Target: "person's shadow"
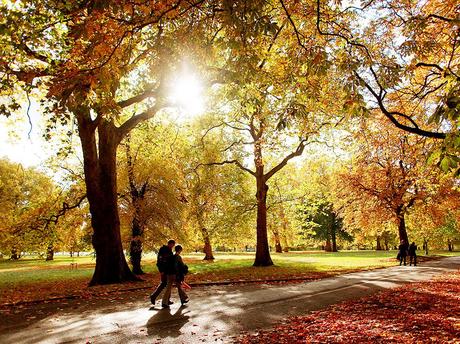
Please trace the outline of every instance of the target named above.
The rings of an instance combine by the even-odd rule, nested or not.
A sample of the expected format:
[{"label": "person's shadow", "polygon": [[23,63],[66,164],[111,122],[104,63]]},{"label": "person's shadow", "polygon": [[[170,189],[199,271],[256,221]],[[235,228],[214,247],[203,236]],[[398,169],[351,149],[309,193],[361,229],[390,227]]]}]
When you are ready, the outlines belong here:
[{"label": "person's shadow", "polygon": [[188,322],[189,317],[186,313],[186,306],[182,306],[173,314],[169,308],[165,309],[161,309],[156,312],[148,321],[146,325],[147,329],[147,334],[150,336],[158,336],[162,338],[171,337],[175,338],[181,335],[180,329]]}]

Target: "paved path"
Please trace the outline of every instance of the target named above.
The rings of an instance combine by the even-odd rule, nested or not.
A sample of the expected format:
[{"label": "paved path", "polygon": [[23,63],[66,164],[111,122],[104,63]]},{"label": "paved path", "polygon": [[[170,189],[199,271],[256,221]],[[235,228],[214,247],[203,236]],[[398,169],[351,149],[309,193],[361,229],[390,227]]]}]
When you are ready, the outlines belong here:
[{"label": "paved path", "polygon": [[123,343],[227,343],[232,341],[232,335],[236,335],[243,331],[254,331],[260,328],[268,327],[288,316],[300,315],[345,300],[357,298],[373,293],[382,289],[395,287],[406,283],[427,280],[441,273],[460,269],[460,256],[428,262],[416,267],[403,266],[349,274],[313,282],[279,285],[264,285],[218,286],[202,288],[195,288],[189,293],[191,301],[185,308],[175,304],[168,310],[150,307],[146,291],[133,292],[117,302],[111,301],[90,301],[74,300],[61,304],[37,305],[34,309],[34,314],[28,313],[23,315],[19,312],[9,320],[4,318],[0,323],[0,343],[108,343],[112,344]]}]

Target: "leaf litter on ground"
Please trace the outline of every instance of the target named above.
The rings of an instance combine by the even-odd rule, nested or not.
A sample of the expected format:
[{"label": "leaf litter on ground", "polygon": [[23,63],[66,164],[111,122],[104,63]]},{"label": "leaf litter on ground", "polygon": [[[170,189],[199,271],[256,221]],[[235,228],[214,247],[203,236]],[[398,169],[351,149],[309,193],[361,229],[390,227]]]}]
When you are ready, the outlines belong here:
[{"label": "leaf litter on ground", "polygon": [[460,271],[439,276],[430,281],[414,283],[393,289],[386,290],[370,296],[357,300],[346,301],[329,307],[323,310],[313,312],[308,315],[288,318],[284,322],[272,329],[260,331],[253,334],[241,334],[234,342],[241,344],[251,344],[262,343],[266,344],[301,343],[460,343]]}]

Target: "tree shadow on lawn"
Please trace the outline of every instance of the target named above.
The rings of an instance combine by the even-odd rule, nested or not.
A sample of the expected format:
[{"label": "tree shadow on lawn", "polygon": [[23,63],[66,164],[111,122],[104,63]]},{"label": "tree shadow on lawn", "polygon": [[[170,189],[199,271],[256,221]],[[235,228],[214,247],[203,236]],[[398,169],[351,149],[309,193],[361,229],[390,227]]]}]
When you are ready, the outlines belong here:
[{"label": "tree shadow on lawn", "polygon": [[[171,313],[159,311],[153,315],[149,309],[148,292],[144,290],[125,292],[113,299],[101,300],[71,300],[64,302],[38,305],[32,309],[17,309],[18,313],[2,318],[0,325],[0,343],[49,341],[58,335],[64,338],[88,338],[103,333],[121,332],[121,336],[126,335],[122,330],[145,329],[148,336],[159,336],[163,338],[176,338],[182,335],[187,336],[195,333],[209,333],[220,331],[224,336],[258,328],[266,328],[286,317],[308,314],[309,311],[323,308],[347,298],[355,299],[386,287],[383,282],[395,285],[407,283],[397,279],[403,273],[408,281],[417,280],[406,275],[411,273],[415,276],[420,273],[425,274],[434,273],[422,268],[410,269],[402,268],[385,272],[384,277],[368,273],[367,278],[360,279],[360,273],[337,277],[346,282],[337,288],[330,287],[326,279],[309,284],[281,285],[276,287],[266,284],[238,286],[219,286],[195,288],[190,292],[191,302],[186,310],[176,311],[177,305],[173,305]],[[316,285],[316,294],[311,291]]]}]

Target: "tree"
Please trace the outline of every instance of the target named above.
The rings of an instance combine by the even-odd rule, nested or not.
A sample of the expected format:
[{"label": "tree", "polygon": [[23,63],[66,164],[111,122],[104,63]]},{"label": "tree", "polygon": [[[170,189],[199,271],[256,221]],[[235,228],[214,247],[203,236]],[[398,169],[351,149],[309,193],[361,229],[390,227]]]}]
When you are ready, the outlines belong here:
[{"label": "tree", "polygon": [[460,59],[458,21],[458,7],[456,1],[442,1],[438,0],[401,2],[397,1],[379,1],[363,2],[361,6],[351,6],[345,7],[341,4],[316,0],[316,19],[318,32],[334,41],[343,48],[337,56],[337,63],[350,73],[351,87],[362,94],[368,101],[363,103],[368,109],[376,108],[397,127],[408,132],[424,136],[443,140],[442,146],[432,146],[433,159],[444,171],[453,170],[458,172],[460,140],[459,141],[460,100],[458,96],[460,85],[459,63]]},{"label": "tree", "polygon": [[343,105],[348,96],[348,91],[340,87],[339,76],[331,64],[322,38],[316,35],[314,26],[306,21],[305,26],[310,38],[299,48],[297,38],[288,30],[288,20],[281,6],[267,2],[261,9],[257,4],[235,3],[230,14],[233,27],[224,34],[232,44],[225,44],[224,56],[232,56],[225,69],[233,76],[233,83],[220,88],[221,95],[228,100],[224,107],[216,104],[215,108],[221,119],[214,125],[213,129],[220,128],[224,134],[231,130],[236,138],[226,149],[228,156],[226,160],[208,163],[212,165],[233,164],[253,177],[256,187],[257,215],[257,244],[254,266],[266,266],[274,264],[270,258],[267,230],[267,200],[269,180],[287,165],[290,160],[301,155],[306,147],[319,133],[323,127],[336,125],[340,121]]},{"label": "tree", "polygon": [[129,255],[134,274],[142,274],[141,259],[144,245],[149,249],[153,249],[163,241],[168,239],[168,235],[176,237],[183,237],[181,227],[185,202],[183,182],[181,172],[176,159],[171,151],[181,139],[172,127],[166,126],[158,119],[157,123],[143,123],[137,131],[129,135],[122,143],[125,152],[120,152],[120,163],[126,167],[119,170],[120,190],[120,206],[122,218],[122,227],[129,227]]},{"label": "tree", "polygon": [[402,135],[382,120],[362,125],[356,136],[358,147],[347,171],[341,173],[337,183],[338,197],[345,221],[348,225],[364,229],[369,227],[369,223],[374,224],[390,221],[397,225],[399,239],[409,242],[406,226],[406,218],[411,210],[423,202],[432,205],[445,199],[453,192],[453,179],[442,177],[437,169],[425,163],[434,143],[422,137]]},{"label": "tree", "polygon": [[[146,121],[167,105],[165,94],[165,73],[175,61],[172,57],[175,47],[184,48],[191,24],[186,18],[192,11],[199,18],[198,6],[202,1],[184,3],[172,1],[137,3],[129,1],[115,2],[105,2],[101,1],[66,4],[56,1],[41,2],[36,0],[14,6],[5,5],[1,9],[5,19],[1,36],[2,45],[4,49],[0,64],[2,94],[12,94],[18,85],[28,92],[33,88],[39,87],[47,93],[48,110],[52,123],[76,121],[82,149],[86,189],[91,215],[91,221],[94,232],[92,240],[96,253],[96,267],[90,285],[103,284],[136,279],[126,263],[121,242],[117,197],[116,156],[117,148],[123,138],[141,122]],[[2,112],[8,115],[19,107],[16,101],[2,107]],[[143,73],[146,67],[150,69],[151,73]],[[166,25],[173,22],[177,25]]]}]

